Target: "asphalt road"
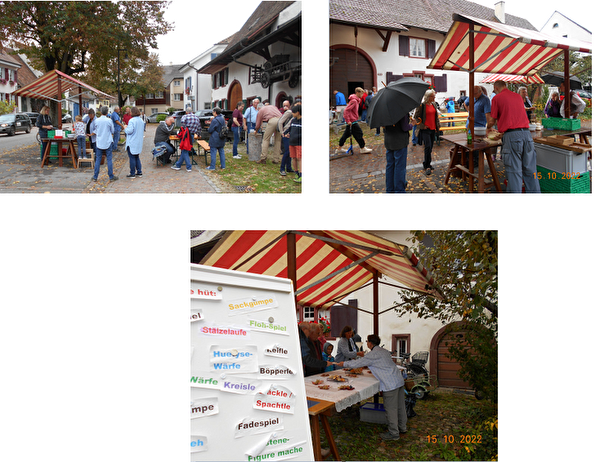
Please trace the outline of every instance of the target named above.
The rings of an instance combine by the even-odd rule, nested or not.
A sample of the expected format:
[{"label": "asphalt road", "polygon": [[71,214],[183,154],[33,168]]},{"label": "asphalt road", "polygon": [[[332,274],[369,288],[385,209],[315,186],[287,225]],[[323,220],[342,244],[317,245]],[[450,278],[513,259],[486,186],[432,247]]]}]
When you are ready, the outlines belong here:
[{"label": "asphalt road", "polygon": [[17,148],[25,147],[30,145],[37,144],[35,137],[38,131],[38,128],[33,128],[29,134],[22,132],[18,132],[13,136],[9,136],[5,134],[0,134],[0,154],[7,151],[10,151]]}]

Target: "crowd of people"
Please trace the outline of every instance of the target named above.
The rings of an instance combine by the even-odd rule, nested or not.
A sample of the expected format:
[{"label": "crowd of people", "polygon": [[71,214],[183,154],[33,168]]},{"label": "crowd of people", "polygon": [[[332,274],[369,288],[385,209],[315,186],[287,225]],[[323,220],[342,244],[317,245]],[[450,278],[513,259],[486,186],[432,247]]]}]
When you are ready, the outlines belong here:
[{"label": "crowd of people", "polygon": [[[506,82],[498,81],[494,83],[494,91],[488,98],[487,89],[483,86],[476,85],[473,92],[474,106],[474,126],[486,129],[487,134],[496,129],[503,135],[501,154],[506,170],[508,185],[507,192],[520,193],[524,184],[525,192],[538,193],[540,189],[537,177],[536,155],[529,127],[535,119],[534,106],[528,95],[527,87],[522,86],[515,93],[507,88]],[[420,145],[424,146],[423,171],[430,176],[435,167],[431,164],[434,141],[440,130],[440,116],[443,112],[435,99],[436,93],[434,89],[427,90],[420,105],[393,125],[384,127],[384,145],[386,152],[386,193],[406,193],[406,166],[411,130],[413,146]],[[370,100],[377,91],[367,92],[360,87],[356,87],[354,93],[347,100],[342,92],[334,90],[335,105],[332,109],[331,123],[345,125],[345,130],[338,143],[337,155],[346,153],[344,145],[349,138],[354,137],[360,148],[360,153],[367,154],[373,152],[366,145],[360,123],[365,121]],[[565,99],[561,99],[559,92],[564,94],[564,83],[558,91],[552,93],[544,109],[545,117],[565,117]],[[445,99],[445,108],[448,113],[453,113],[457,110],[468,110],[470,102],[466,95],[458,99],[452,98]],[[571,116],[576,117],[585,110],[586,104],[575,92],[571,91]],[[376,137],[380,132],[380,127],[376,128]],[[476,168],[478,158],[473,160]]]},{"label": "crowd of people", "polygon": [[[246,153],[249,153],[249,136],[262,136],[259,164],[266,164],[270,150],[270,139],[274,139],[272,161],[280,164],[280,175],[296,174],[292,181],[302,183],[302,117],[301,102],[289,97],[284,100],[281,109],[269,104],[268,100],[261,102],[257,97],[243,113],[244,102],[240,101],[233,112],[230,126],[224,119],[221,108],[215,106],[208,130],[211,161],[206,170],[215,170],[218,155],[221,170],[226,168],[225,147],[229,129],[233,134],[233,159],[243,159],[238,149],[243,128],[246,135]],[[110,114],[108,106],[99,107],[99,117],[95,109],[89,109],[85,116],[76,116],[73,126],[77,141],[79,159],[87,159],[86,145],[88,141],[95,154],[93,181],[97,181],[102,156],[105,156],[110,181],[115,181],[119,178],[113,174],[112,152],[119,152],[119,140],[123,131],[126,139],[125,146],[130,162],[130,172],[127,178],[142,177],[142,169],[140,157],[147,120],[138,107],[126,107],[122,119],[120,106],[115,106]],[[156,157],[163,165],[170,164],[176,150],[171,137],[178,136],[181,155],[171,169],[180,170],[185,162],[187,173],[192,171],[190,155],[194,153],[194,141],[202,139],[200,118],[188,106],[178,129],[172,114],[159,122],[154,135],[154,153],[160,154]],[[49,107],[44,105],[36,122],[42,140],[48,137],[48,131],[54,129]],[[47,142],[42,141],[44,151]]]},{"label": "crowd of people", "polygon": [[304,377],[344,368],[355,368],[368,367],[373,376],[379,381],[389,431],[379,434],[383,440],[398,440],[400,433],[407,433],[407,417],[405,403],[404,376],[394,361],[389,351],[379,346],[381,341],[378,335],[372,334],[367,337],[367,347],[370,351],[362,351],[362,346],[357,346],[361,339],[353,328],[348,325],[343,327],[337,345],[336,357],[332,356],[333,345],[326,340],[321,323],[300,322],[298,326]]}]

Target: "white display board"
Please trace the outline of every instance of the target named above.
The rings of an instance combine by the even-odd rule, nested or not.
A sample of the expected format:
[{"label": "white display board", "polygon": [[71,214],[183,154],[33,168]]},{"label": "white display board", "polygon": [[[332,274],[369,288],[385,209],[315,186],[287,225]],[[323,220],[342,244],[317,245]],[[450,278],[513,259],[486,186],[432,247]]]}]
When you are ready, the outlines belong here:
[{"label": "white display board", "polygon": [[191,381],[191,461],[314,460],[299,342],[293,288],[291,280],[191,264]]}]

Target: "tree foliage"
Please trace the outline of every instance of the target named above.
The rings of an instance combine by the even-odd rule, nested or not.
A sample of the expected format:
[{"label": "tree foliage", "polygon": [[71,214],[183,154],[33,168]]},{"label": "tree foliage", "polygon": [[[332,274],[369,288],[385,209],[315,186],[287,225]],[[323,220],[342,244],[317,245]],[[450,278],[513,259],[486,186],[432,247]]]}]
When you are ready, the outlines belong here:
[{"label": "tree foliage", "polygon": [[[416,251],[426,267],[433,273],[435,287],[442,295],[442,300],[425,294],[417,294],[407,291],[400,292],[403,306],[396,309],[400,316],[414,314],[421,318],[435,318],[446,324],[452,324],[448,328],[449,337],[453,339],[449,354],[461,364],[459,375],[483,396],[492,400],[497,400],[497,370],[498,364],[497,341],[498,313],[498,231],[414,231],[412,240],[416,247]],[[453,335],[453,329],[460,328],[460,334]],[[459,325],[454,322],[462,321]]]},{"label": "tree foliage", "polygon": [[26,54],[37,69],[46,72],[56,69],[68,75],[74,75],[89,71],[101,71],[108,76],[116,71],[117,50],[121,49],[133,58],[148,59],[148,49],[157,47],[156,37],[169,31],[173,28],[164,18],[164,11],[170,3],[159,1],[98,2],[78,1],[50,2],[23,2],[1,1],[0,6],[0,42],[5,43],[12,40],[20,43],[20,52]]}]

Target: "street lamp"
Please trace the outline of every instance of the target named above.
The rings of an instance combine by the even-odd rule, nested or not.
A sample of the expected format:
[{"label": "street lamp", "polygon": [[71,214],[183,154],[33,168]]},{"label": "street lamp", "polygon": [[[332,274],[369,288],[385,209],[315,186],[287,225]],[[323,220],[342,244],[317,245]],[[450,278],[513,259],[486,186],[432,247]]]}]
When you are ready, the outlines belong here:
[{"label": "street lamp", "polygon": [[120,85],[120,52],[123,51],[125,55],[124,56],[125,61],[129,58],[125,49],[118,49],[117,52],[118,52],[117,73],[117,77],[118,97],[118,104],[120,108],[122,104],[122,101]]}]

